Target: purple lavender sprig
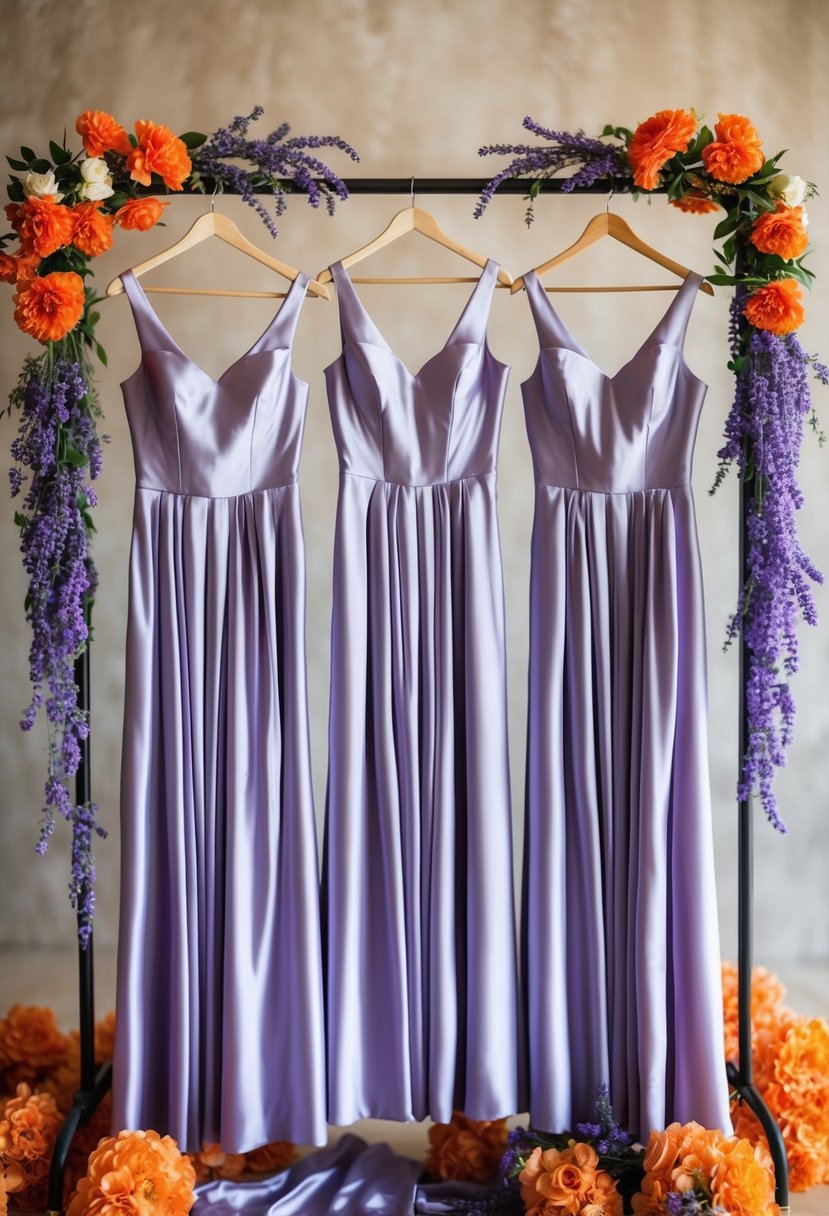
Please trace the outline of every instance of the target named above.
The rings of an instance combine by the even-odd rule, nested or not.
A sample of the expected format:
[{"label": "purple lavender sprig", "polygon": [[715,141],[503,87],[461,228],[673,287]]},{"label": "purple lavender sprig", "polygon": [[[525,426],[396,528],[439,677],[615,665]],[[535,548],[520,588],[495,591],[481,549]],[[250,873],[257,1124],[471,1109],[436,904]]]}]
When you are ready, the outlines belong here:
[{"label": "purple lavender sprig", "polygon": [[[349,196],[345,184],[330,166],[309,151],[335,147],[355,161],[359,161],[359,156],[352,146],[338,136],[298,136],[287,138],[290,127],[286,122],[262,138],[248,138],[248,127],[264,114],[263,107],[256,105],[249,115],[236,117],[226,126],[212,133],[203,144],[192,152],[193,182],[208,178],[223,186],[231,187],[256,211],[274,237],[279,235],[275,220],[283,215],[287,207],[286,190],[295,189],[305,193],[311,206],[316,208],[324,201],[329,214],[333,216],[337,198],[344,200]],[[264,187],[273,191],[273,214],[257,196]]]},{"label": "purple lavender sprig", "polygon": [[59,816],[72,824],[71,903],[79,915],[79,937],[84,944],[88,940],[94,908],[94,860],[91,849],[92,834],[106,835],[96,819],[97,807],[73,804],[67,785],[76,774],[89,728],[88,713],[79,706],[73,665],[88,641],[88,612],[98,577],[88,549],[88,536],[93,527],[89,512],[96,500],[89,482],[97,477],[101,464],[100,440],[95,429],[89,388],[81,362],[63,357],[51,344],[43,355],[26,359],[9,408],[20,408],[20,424],[10,452],[15,463],[9,474],[13,498],[29,483],[20,511],[14,517],[20,529],[23,563],[29,580],[24,610],[32,631],[29,661],[33,697],[21,720],[21,729],[31,730],[41,707],[45,711],[48,739],[48,772],[36,851],[45,855]]},{"label": "purple lavender sprig", "polygon": [[591,1142],[599,1156],[619,1156],[627,1153],[634,1141],[634,1137],[617,1123],[614,1117],[611,1104],[608,1084],[603,1082],[599,1086],[594,1105],[594,1122],[576,1123],[576,1131],[582,1138]]},{"label": "purple lavender sprig", "polygon": [[630,187],[631,175],[624,142],[611,143],[589,137],[581,130],[575,133],[555,131],[542,127],[529,116],[523,119],[524,128],[548,142],[543,146],[495,144],[479,148],[479,156],[495,155],[508,156],[514,158],[485,185],[474,212],[475,218],[480,218],[500,185],[506,180],[518,177],[535,178],[530,188],[526,221],[529,226],[533,220],[533,204],[545,180],[567,169],[576,169],[562,184],[562,191],[568,192],[589,187],[598,181],[606,181],[611,185]]},{"label": "purple lavender sprig", "polygon": [[802,549],[797,532],[796,514],[805,500],[796,479],[805,421],[811,423],[814,413],[809,387],[809,368],[824,384],[829,378],[829,370],[804,351],[794,334],[779,336],[753,328],[743,349],[740,321],[746,294],[738,289],[732,302],[730,325],[732,357],[736,375],[734,400],[725,425],[725,442],[718,454],[720,466],[714,488],[720,483],[726,469],[734,463],[751,490],[747,523],[747,580],[727,629],[726,646],[742,633],[749,653],[746,677],[747,747],[737,794],[741,801],[757,793],[767,817],[777,830],[785,832],[773,786],[775,770],[783,766],[793,735],[795,707],[789,681],[800,665],[796,623],[800,616],[813,626],[818,622],[811,583],[823,583],[823,576]]}]

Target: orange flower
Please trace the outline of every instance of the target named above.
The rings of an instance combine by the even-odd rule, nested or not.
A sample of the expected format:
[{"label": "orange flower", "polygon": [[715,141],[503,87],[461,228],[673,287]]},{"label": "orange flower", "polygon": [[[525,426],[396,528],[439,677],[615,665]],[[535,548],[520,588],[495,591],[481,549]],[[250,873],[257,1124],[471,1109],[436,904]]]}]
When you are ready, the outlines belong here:
[{"label": "orange flower", "polygon": [[262,1146],[246,1154],[246,1167],[254,1173],[274,1173],[285,1168],[294,1162],[296,1158],[296,1150],[294,1145],[289,1142],[277,1141]]},{"label": "orange flower", "polygon": [[8,1195],[21,1190],[26,1183],[23,1174],[18,1165],[11,1163],[5,1164],[0,1163],[0,1216],[7,1216],[8,1208]]},{"label": "orange flower", "polygon": [[76,248],[89,257],[95,257],[112,247],[113,216],[100,212],[100,201],[87,201],[76,205],[71,209],[74,222],[72,241]]},{"label": "orange flower", "polygon": [[90,1156],[86,1176],[80,1180],[67,1209],[66,1216],[113,1216],[130,1213],[140,1216],[182,1216],[190,1210],[194,1201],[195,1170],[189,1158],[179,1151],[175,1141],[169,1136],[161,1137],[154,1131],[122,1131],[116,1137],[103,1138]]},{"label": "orange flower", "polygon": [[183,182],[191,170],[191,163],[185,144],[165,126],[147,121],[137,121],[136,128],[139,146],[130,152],[126,162],[131,178],[146,186],[151,185],[151,174],[158,174],[169,189],[180,190]]},{"label": "orange flower", "polygon": [[53,272],[41,277],[36,277],[21,284],[14,296],[15,308],[14,319],[21,329],[39,341],[57,341],[73,329],[82,316],[84,307],[84,287],[82,278],[74,272]]},{"label": "orange flower", "polygon": [[104,152],[113,151],[125,156],[131,153],[132,145],[124,128],[111,116],[104,111],[86,110],[76,119],[76,131],[81,137],[88,157],[100,157]]},{"label": "orange flower", "polygon": [[40,198],[31,196],[12,213],[11,208],[7,207],[7,214],[20,238],[22,249],[27,253],[36,253],[42,258],[71,243],[74,223],[71,208],[55,203],[51,196]]},{"label": "orange flower", "polygon": [[587,1213],[593,1205],[606,1216],[622,1216],[622,1199],[611,1176],[605,1171],[597,1170],[598,1156],[589,1144],[572,1142],[569,1148],[563,1150],[535,1148],[519,1175],[521,1194],[527,1212],[540,1216],[555,1216],[559,1213]]},{"label": "orange flower", "polygon": [[195,1171],[197,1185],[216,1178],[237,1179],[245,1169],[246,1159],[244,1154],[233,1154],[225,1153],[220,1144],[204,1143],[201,1152],[189,1155]]},{"label": "orange flower", "polygon": [[702,157],[707,171],[717,180],[731,184],[740,184],[749,178],[761,168],[765,160],[759,136],[752,123],[742,115],[718,114],[719,121],[715,127],[716,140],[702,149]]},{"label": "orange flower", "polygon": [[662,110],[638,125],[632,136],[628,151],[628,160],[634,172],[634,182],[639,188],[651,190],[658,186],[660,169],[677,153],[686,150],[694,137],[696,126],[696,117],[693,111],[681,110]]},{"label": "orange flower", "polygon": [[808,236],[802,222],[803,210],[802,206],[788,207],[783,203],[778,203],[775,211],[763,214],[754,223],[750,237],[751,242],[761,253],[776,254],[786,260],[798,257],[804,252],[808,244]]},{"label": "orange flower", "polygon": [[701,191],[692,190],[676,199],[669,200],[670,204],[687,213],[700,215],[715,212],[721,209],[720,204],[706,197]]},{"label": "orange flower", "polygon": [[160,219],[164,208],[170,203],[154,198],[132,198],[122,206],[114,215],[115,222],[123,229],[145,231],[155,225]]},{"label": "orange flower", "polygon": [[38,254],[27,254],[20,250],[11,254],[0,251],[0,282],[18,283],[25,279],[33,277],[41,260]]},{"label": "orange flower", "polygon": [[427,1171],[444,1180],[486,1182],[494,1175],[507,1144],[507,1128],[505,1119],[490,1121],[475,1121],[456,1111],[450,1124],[434,1124],[429,1130],[428,1136],[431,1148],[426,1164]]},{"label": "orange flower", "polygon": [[5,1018],[0,1019],[0,1067],[3,1071],[5,1083],[13,1089],[19,1081],[38,1079],[43,1073],[59,1065],[66,1059],[69,1048],[69,1039],[59,1030],[53,1010],[45,1007],[15,1004],[9,1010]]},{"label": "orange flower", "polygon": [[774,1199],[774,1185],[772,1176],[757,1160],[751,1146],[747,1141],[729,1137],[722,1142],[719,1151],[719,1160],[714,1169],[711,1178],[712,1206],[721,1208],[732,1216],[771,1216],[777,1209]]},{"label": "orange flower", "polygon": [[33,1094],[30,1086],[20,1083],[17,1087],[17,1096],[7,1100],[0,1123],[0,1158],[5,1163],[16,1164],[22,1172],[26,1188],[42,1183],[48,1175],[52,1150],[63,1119],[51,1094]]},{"label": "orange flower", "polygon": [[[751,989],[751,1019],[754,1032],[777,1025],[782,1008],[786,990],[776,975],[763,967],[756,966],[752,968]],[[738,1056],[738,972],[736,964],[725,961],[722,965],[722,981],[724,1012],[724,1043],[726,1060],[736,1060]]]},{"label": "orange flower", "polygon": [[804,321],[805,313],[801,300],[801,293],[797,282],[791,279],[770,282],[761,287],[749,297],[743,312],[750,324],[758,328],[780,335],[796,331]]}]

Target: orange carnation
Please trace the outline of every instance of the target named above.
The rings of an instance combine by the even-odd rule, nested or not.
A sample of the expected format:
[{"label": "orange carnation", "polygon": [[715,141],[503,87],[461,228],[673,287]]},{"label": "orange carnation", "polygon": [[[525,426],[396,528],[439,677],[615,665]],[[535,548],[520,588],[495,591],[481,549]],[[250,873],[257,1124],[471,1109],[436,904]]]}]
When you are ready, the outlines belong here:
[{"label": "orange carnation", "polygon": [[742,115],[718,114],[719,121],[715,127],[716,140],[702,149],[702,157],[707,171],[717,180],[731,184],[740,184],[759,171],[765,160],[757,131],[749,120]]},{"label": "orange carnation", "polygon": [[180,190],[183,182],[191,171],[191,163],[185,144],[165,125],[139,120],[136,124],[138,147],[131,150],[126,162],[131,178],[146,186],[151,185],[151,174],[158,174],[169,189]]},{"label": "orange carnation", "polygon": [[695,136],[696,117],[692,110],[663,110],[653,115],[638,126],[634,132],[628,150],[628,160],[633,170],[635,184],[642,189],[653,190],[659,185],[659,170],[678,152],[685,151]]},{"label": "orange carnation", "polygon": [[72,241],[76,248],[89,257],[95,257],[111,248],[114,220],[112,216],[101,212],[99,201],[87,201],[76,205],[71,209],[74,222]]},{"label": "orange carnation", "polygon": [[429,1130],[430,1153],[426,1163],[427,1170],[443,1180],[487,1182],[494,1175],[507,1144],[507,1128],[505,1119],[490,1121],[477,1121],[468,1118],[460,1112],[453,1112],[451,1124],[434,1124]]},{"label": "orange carnation", "polygon": [[296,1149],[292,1143],[284,1141],[277,1141],[262,1146],[247,1153],[246,1158],[246,1167],[256,1173],[274,1173],[285,1168],[294,1162],[296,1158]]},{"label": "orange carnation", "polygon": [[622,1199],[610,1174],[598,1168],[598,1156],[590,1145],[583,1143],[572,1143],[570,1147],[563,1150],[534,1148],[519,1176],[521,1195],[527,1213],[534,1213],[538,1216],[555,1216],[559,1213],[579,1214],[589,1212],[592,1207],[606,1216],[623,1216]]},{"label": "orange carnation", "polygon": [[22,1172],[18,1166],[12,1163],[4,1165],[0,1162],[0,1216],[7,1216],[8,1210],[8,1195],[22,1189],[26,1183]]},{"label": "orange carnation", "polygon": [[28,253],[36,253],[42,258],[71,243],[74,224],[71,208],[55,203],[51,196],[40,198],[31,196],[13,212],[7,207],[7,214],[20,238],[22,249]]},{"label": "orange carnation", "polygon": [[797,330],[804,321],[805,316],[800,289],[796,281],[792,279],[769,282],[761,287],[749,297],[743,312],[751,325],[778,335],[786,334]]},{"label": "orange carnation", "polygon": [[152,197],[131,199],[122,206],[114,215],[115,222],[124,230],[133,230],[146,231],[157,223],[160,219],[164,209],[170,203]]},{"label": "orange carnation", "polygon": [[246,1160],[244,1154],[236,1154],[226,1153],[219,1144],[205,1143],[200,1152],[189,1155],[195,1171],[196,1183],[199,1184],[217,1178],[232,1179],[238,1179],[244,1170]]},{"label": "orange carnation", "polygon": [[113,151],[125,156],[131,153],[132,145],[124,128],[111,116],[105,112],[86,109],[76,120],[76,131],[81,137],[88,157],[100,157],[104,152]]},{"label": "orange carnation", "polygon": [[677,199],[669,200],[670,204],[687,213],[700,215],[715,212],[721,209],[719,204],[713,200],[708,198],[700,191],[691,190]]},{"label": "orange carnation", "polygon": [[58,1132],[62,1124],[62,1116],[50,1094],[33,1094],[30,1086],[20,1083],[17,1087],[17,1096],[7,1100],[0,1123],[0,1158],[4,1165],[16,1164],[22,1173],[26,1189],[41,1184],[48,1175],[51,1155]]},{"label": "orange carnation", "polygon": [[[787,990],[775,974],[763,967],[756,966],[752,968],[751,989],[751,1019],[754,1032],[777,1025]],[[722,981],[724,1016],[724,1047],[726,1060],[737,1060],[739,1052],[738,1032],[739,1024],[738,997],[738,969],[735,963],[723,962],[722,967]]]},{"label": "orange carnation", "polygon": [[15,308],[14,319],[21,329],[39,341],[57,341],[73,329],[82,316],[84,307],[84,286],[82,278],[74,272],[53,272],[41,277],[36,277],[21,284],[14,296]]},{"label": "orange carnation", "polygon": [[0,281],[10,283],[17,283],[34,275],[41,260],[36,253],[27,254],[20,250],[12,254],[0,251]]},{"label": "orange carnation", "polygon": [[169,1136],[160,1137],[155,1131],[122,1131],[116,1136],[102,1139],[97,1148],[90,1156],[86,1176],[81,1179],[66,1211],[66,1216],[122,1216],[128,1213],[138,1213],[142,1216],[185,1216],[194,1203],[195,1170],[189,1158],[180,1152],[175,1141]]},{"label": "orange carnation", "polygon": [[803,211],[802,206],[790,207],[778,202],[775,212],[766,212],[755,221],[750,237],[751,242],[761,253],[776,254],[786,260],[798,257],[804,252],[808,244],[808,236],[802,221]]},{"label": "orange carnation", "polygon": [[720,1144],[718,1161],[711,1176],[712,1206],[723,1210],[733,1216],[771,1216],[779,1211],[774,1201],[774,1188],[773,1177],[757,1160],[750,1144],[735,1137],[728,1137]]},{"label": "orange carnation", "polygon": [[20,1080],[34,1081],[47,1071],[65,1062],[69,1049],[69,1038],[60,1031],[56,1021],[54,1011],[46,1007],[15,1004],[0,1022],[0,1068],[3,1072],[5,1083],[13,1089]]}]

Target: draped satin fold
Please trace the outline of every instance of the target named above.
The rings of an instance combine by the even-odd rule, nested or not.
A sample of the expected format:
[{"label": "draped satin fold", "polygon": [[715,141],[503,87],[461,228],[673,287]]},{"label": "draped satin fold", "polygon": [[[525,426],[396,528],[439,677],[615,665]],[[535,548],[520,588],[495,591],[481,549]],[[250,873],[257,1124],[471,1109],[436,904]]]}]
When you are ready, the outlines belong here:
[{"label": "draped satin fold", "polygon": [[708,775],[705,633],[700,563],[690,479],[693,447],[705,388],[683,364],[682,342],[700,277],[689,276],[654,332],[614,377],[601,372],[564,326],[532,272],[525,279],[541,347],[536,370],[522,388],[536,483],[531,565],[529,695],[522,943],[531,1121],[536,1126],[560,1132],[589,1117],[599,1084],[608,1083],[615,1116],[641,1138],[675,1120],[730,1127],[722,1048],[722,1008]]},{"label": "draped satin fold", "polygon": [[448,1121],[454,1108],[485,1120],[517,1110],[517,968],[513,909],[503,584],[496,506],[497,449],[507,370],[489,355],[484,336],[497,267],[489,262],[446,345],[412,377],[369,319],[341,265],[333,267],[343,327],[344,354],[325,371],[341,469],[334,560],[328,786],[324,870],[330,1122],[347,1125],[364,1116]]},{"label": "draped satin fold", "polygon": [[424,1169],[422,1163],[396,1154],[385,1143],[367,1144],[356,1135],[346,1134],[335,1145],[314,1152],[276,1176],[248,1182],[215,1181],[197,1188],[193,1216],[382,1216],[439,1216],[456,1212],[459,1200],[471,1200],[486,1193],[485,1188],[469,1183],[417,1183]]},{"label": "draped satin fold", "polygon": [[301,275],[263,337],[216,382],[190,361],[168,335],[130,272],[124,277],[142,348],[142,363],[123,388],[135,459],[136,484],[130,580],[121,797],[122,859],[113,1104],[114,1128],[150,1128],[173,1135],[187,1152],[217,1141],[228,1151],[243,1151],[276,1139],[322,1144],[326,1138],[322,985],[317,858],[309,749],[305,656],[305,559],[297,475],[308,388],[290,373],[290,344],[307,280]]}]

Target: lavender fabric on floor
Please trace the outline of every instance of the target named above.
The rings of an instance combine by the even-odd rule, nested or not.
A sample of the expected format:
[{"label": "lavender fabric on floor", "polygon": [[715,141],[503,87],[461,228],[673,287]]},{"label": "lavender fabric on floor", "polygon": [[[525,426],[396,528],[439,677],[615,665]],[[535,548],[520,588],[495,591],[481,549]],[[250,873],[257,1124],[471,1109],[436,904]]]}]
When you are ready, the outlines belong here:
[{"label": "lavender fabric on floor", "polygon": [[723,1057],[722,1003],[708,775],[705,635],[701,572],[690,477],[693,449],[705,387],[685,366],[682,349],[689,314],[701,280],[690,274],[655,330],[614,377],[604,374],[569,333],[533,271],[524,280],[542,349],[534,373],[522,387],[536,482],[531,576],[527,791],[522,932],[531,1121],[538,1127],[559,1132],[589,1118],[599,1083],[607,1082],[616,1118],[641,1137],[676,1120],[730,1128]]},{"label": "lavender fabric on floor", "polygon": [[315,1144],[326,1142],[324,1054],[318,874],[306,703],[304,551],[297,476],[308,388],[290,372],[291,343],[308,278],[296,278],[280,311],[255,345],[216,381],[194,364],[170,338],[131,271],[123,276],[143,352],[138,370],[122,385],[137,469],[131,556],[121,802],[122,868],[113,1103],[114,1128],[151,1128],[174,1136],[183,1150],[196,1151],[207,1141],[239,1152],[276,1139]]},{"label": "lavender fabric on floor", "polygon": [[341,470],[335,541],[328,786],[323,888],[326,901],[329,1122],[347,1125],[362,1117],[448,1121],[456,1107],[481,1120],[520,1110],[517,1080],[517,990],[507,733],[503,578],[496,508],[496,463],[507,368],[491,357],[485,331],[498,268],[490,260],[444,347],[413,376],[391,350],[368,315],[340,263],[332,267],[340,308],[344,353],[326,370],[330,407]]}]

